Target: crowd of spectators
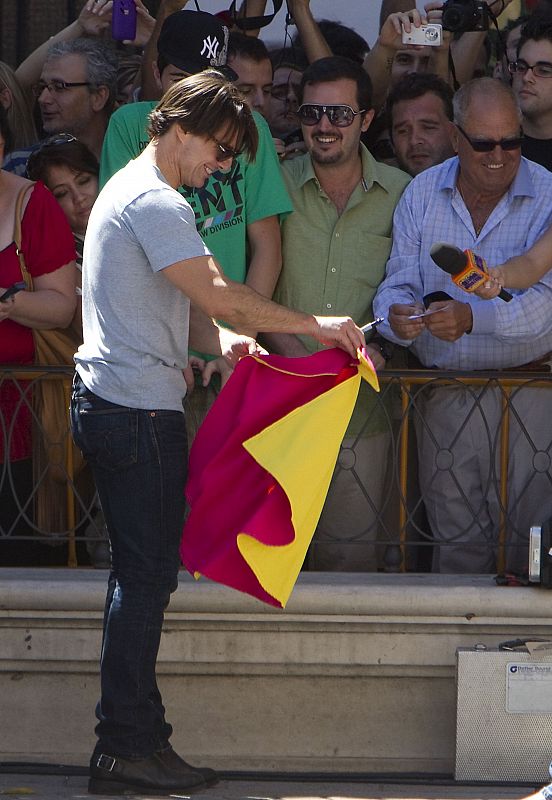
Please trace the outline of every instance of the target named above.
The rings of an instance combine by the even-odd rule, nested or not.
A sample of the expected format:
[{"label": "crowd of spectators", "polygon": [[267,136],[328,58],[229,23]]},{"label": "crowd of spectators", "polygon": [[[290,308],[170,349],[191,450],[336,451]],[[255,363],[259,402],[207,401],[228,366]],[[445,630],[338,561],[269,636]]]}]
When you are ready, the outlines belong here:
[{"label": "crowd of spectators", "polygon": [[[214,66],[235,82],[253,111],[259,139],[256,160],[237,154],[228,170],[206,175],[204,187],[179,189],[193,209],[199,234],[229,277],[284,305],[313,314],[351,315],[360,326],[381,315],[385,320],[366,348],[378,371],[390,363],[447,371],[547,369],[552,347],[552,287],[546,271],[552,188],[552,3],[487,0],[486,24],[469,24],[461,31],[442,30],[438,45],[406,46],[402,35],[443,22],[442,2],[429,2],[423,11],[409,7],[413,0],[382,0],[379,37],[370,45],[357,32],[333,20],[315,20],[308,0],[287,0],[294,36],[269,49],[269,27],[249,31],[243,21],[265,13],[266,0],[248,0],[234,19],[187,8],[184,0],[161,0],[155,20],[138,0],[136,39],[120,44],[111,39],[111,2],[88,0],[76,20],[17,65],[0,64],[0,294],[22,278],[13,237],[18,192],[27,187],[22,217],[23,247],[35,287],[0,303],[0,364],[21,366],[34,363],[32,327],[79,326],[83,242],[92,205],[109,179],[147,146],[149,115],[168,88],[182,78]],[[496,470],[496,435],[503,412],[500,389],[438,386],[422,395],[416,409],[419,484],[433,546],[432,570],[446,572],[491,572],[496,569],[497,521],[505,511],[515,534],[552,516],[551,425],[546,410],[546,388],[520,389],[512,403],[507,507],[488,477]],[[393,396],[381,402],[367,385],[362,387],[306,565],[308,569],[370,571],[383,567],[377,549],[379,519],[391,459]],[[0,564],[49,563],[53,551],[16,537],[33,533],[32,405],[26,383],[5,377],[0,387]],[[537,244],[539,267],[533,284],[513,283],[513,300],[463,294],[434,264],[428,253],[437,240],[483,254],[490,265],[500,265]],[[229,372],[225,361],[192,351],[186,372],[188,433],[190,442]],[[268,351],[298,358],[322,347],[312,339],[243,330],[260,339]],[[509,553],[508,568],[520,573],[527,569],[527,555],[521,544]],[[495,276],[508,286],[506,269]]]}]

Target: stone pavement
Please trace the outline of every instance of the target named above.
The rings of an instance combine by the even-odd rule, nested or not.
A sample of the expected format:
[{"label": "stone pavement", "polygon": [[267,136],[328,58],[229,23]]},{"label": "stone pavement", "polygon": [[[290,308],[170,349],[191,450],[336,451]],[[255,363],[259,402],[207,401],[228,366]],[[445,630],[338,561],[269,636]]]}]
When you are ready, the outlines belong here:
[{"label": "stone pavement", "polygon": [[[285,780],[281,774],[273,778],[264,775],[262,780],[240,779],[222,780],[215,786],[197,792],[192,795],[193,800],[349,800],[448,800],[518,800],[529,794],[534,787],[528,786],[467,785],[445,780],[432,782],[429,776],[424,780],[409,782],[406,778],[387,782],[383,779],[374,780],[355,777],[354,781],[348,780],[345,774],[342,779],[320,780]],[[87,779],[83,770],[69,768],[64,772],[60,769],[59,774],[28,774],[3,772],[0,764],[0,800],[7,798],[11,800],[77,800],[90,797],[87,792]],[[190,795],[172,795],[172,797],[187,797]],[[109,796],[104,796],[104,800],[109,800]]]}]

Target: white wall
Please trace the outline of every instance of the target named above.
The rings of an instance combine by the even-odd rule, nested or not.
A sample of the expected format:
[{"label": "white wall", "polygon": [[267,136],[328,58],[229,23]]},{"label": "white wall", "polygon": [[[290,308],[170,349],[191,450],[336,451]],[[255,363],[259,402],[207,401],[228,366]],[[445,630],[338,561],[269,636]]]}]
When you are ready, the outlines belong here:
[{"label": "white wall", "polygon": [[[380,8],[381,4],[380,0],[311,0],[311,8],[315,17],[339,20],[340,22],[353,28],[359,33],[372,45],[377,37]],[[285,1],[281,10],[271,24],[263,29],[261,37],[269,46],[273,44],[280,45],[284,40]],[[225,0],[198,0],[201,10],[214,13],[228,7],[230,3]],[[267,14],[273,11],[272,0],[267,1]],[[189,3],[189,8],[193,8],[193,3]],[[296,29],[291,29],[292,36]]]}]

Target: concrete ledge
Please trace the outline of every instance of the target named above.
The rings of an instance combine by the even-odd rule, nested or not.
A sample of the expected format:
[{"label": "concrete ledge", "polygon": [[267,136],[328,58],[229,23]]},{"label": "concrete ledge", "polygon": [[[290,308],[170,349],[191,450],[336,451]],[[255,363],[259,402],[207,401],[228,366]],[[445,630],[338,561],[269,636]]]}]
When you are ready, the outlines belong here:
[{"label": "concrete ledge", "polygon": [[[458,575],[351,573],[301,573],[286,610],[272,608],[248,596],[205,579],[195,580],[185,571],[181,571],[179,586],[171,599],[170,612],[212,614],[241,614],[284,618],[298,614],[342,616],[392,614],[422,616],[498,617],[549,618],[552,591],[538,587],[497,587],[491,575]],[[42,608],[49,611],[62,610],[103,611],[107,571],[86,569],[34,569],[0,568],[0,612],[21,609],[36,608],[38,591]]]},{"label": "concrete ledge", "polygon": [[[159,661],[160,684],[170,720],[175,728],[174,745],[190,758],[205,758],[220,768],[453,773],[455,739],[455,648],[483,642],[490,647],[507,638],[551,635],[552,594],[542,588],[498,588],[490,576],[455,576],[303,573],[285,612],[205,580],[196,582],[184,572],[167,614]],[[44,760],[85,764],[93,744],[93,711],[98,691],[98,665],[106,573],[92,570],[42,570],[0,569],[0,690],[3,726],[0,741],[0,760]]]}]

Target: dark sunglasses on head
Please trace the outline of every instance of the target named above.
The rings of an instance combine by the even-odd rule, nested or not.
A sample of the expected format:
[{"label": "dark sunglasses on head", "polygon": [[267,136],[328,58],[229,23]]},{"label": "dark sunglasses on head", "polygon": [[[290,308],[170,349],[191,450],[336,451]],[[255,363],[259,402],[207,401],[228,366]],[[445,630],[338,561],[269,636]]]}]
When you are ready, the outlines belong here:
[{"label": "dark sunglasses on head", "polygon": [[317,124],[325,113],[331,125],[338,127],[348,127],[353,123],[355,116],[364,113],[365,110],[354,111],[349,105],[323,105],[306,103],[301,105],[297,112],[297,115],[301,123],[310,126]]},{"label": "dark sunglasses on head", "polygon": [[217,160],[224,161],[237,158],[242,153],[242,149],[235,149],[219,141],[213,137],[213,140],[217,146]]},{"label": "dark sunglasses on head", "polygon": [[475,152],[491,152],[498,146],[503,150],[507,151],[520,149],[523,137],[521,135],[518,137],[498,140],[473,139],[464,131],[460,125],[456,124],[456,127],[469,143],[472,148]]},{"label": "dark sunglasses on head", "polygon": [[52,136],[40,143],[36,149],[32,151],[28,159],[26,169],[28,175],[31,175],[33,170],[33,165],[39,160],[39,155],[48,150],[48,148],[55,147],[77,141],[76,137],[68,133],[60,133]]}]

